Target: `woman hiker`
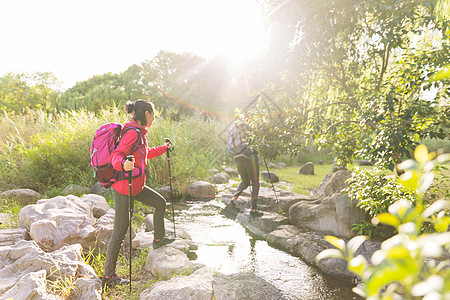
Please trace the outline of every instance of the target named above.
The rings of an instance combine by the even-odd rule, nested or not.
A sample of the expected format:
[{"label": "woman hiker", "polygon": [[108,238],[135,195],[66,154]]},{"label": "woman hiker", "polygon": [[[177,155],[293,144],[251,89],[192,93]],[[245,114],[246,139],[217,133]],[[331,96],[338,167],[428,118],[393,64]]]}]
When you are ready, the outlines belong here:
[{"label": "woman hiker", "polygon": [[[140,130],[140,135],[137,130],[128,130],[121,139],[118,146],[111,155],[111,161],[114,169],[127,172],[133,171],[131,194],[134,198],[144,204],[156,208],[153,215],[154,233],[153,248],[155,249],[167,244],[172,243],[174,239],[165,237],[164,216],[166,205],[166,200],[158,193],[145,185],[145,168],[147,160],[164,154],[170,146],[170,141],[162,146],[150,148],[148,147],[146,135],[155,118],[154,108],[154,104],[149,101],[143,100],[137,100],[135,103],[128,102],[125,107],[126,112],[133,115],[130,121],[123,124]],[[104,277],[102,279],[102,289],[104,290],[108,287],[119,284],[128,284],[129,280],[123,279],[116,275],[115,270],[118,256],[120,248],[128,229],[129,223],[129,186],[128,179],[116,181],[112,186],[114,195],[115,207],[115,217],[113,233],[109,242],[106,256]],[[133,147],[140,137],[142,140],[137,150],[131,153]],[[132,161],[125,159],[129,154],[134,156]]]}]

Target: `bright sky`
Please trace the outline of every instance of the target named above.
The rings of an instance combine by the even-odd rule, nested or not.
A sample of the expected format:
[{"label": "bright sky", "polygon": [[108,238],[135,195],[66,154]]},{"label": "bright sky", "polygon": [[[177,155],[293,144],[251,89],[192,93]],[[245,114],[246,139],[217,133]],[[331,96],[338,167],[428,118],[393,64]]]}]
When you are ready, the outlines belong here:
[{"label": "bright sky", "polygon": [[83,81],[93,76],[109,72],[120,73],[133,64],[138,64],[153,57],[161,50],[177,52],[192,52],[205,57],[226,54],[236,59],[244,59],[253,55],[264,46],[266,36],[261,29],[259,6],[252,0],[130,0],[126,1],[104,0],[0,0],[0,77],[9,72],[17,73],[26,72],[53,72],[66,88],[73,86],[78,81]]}]

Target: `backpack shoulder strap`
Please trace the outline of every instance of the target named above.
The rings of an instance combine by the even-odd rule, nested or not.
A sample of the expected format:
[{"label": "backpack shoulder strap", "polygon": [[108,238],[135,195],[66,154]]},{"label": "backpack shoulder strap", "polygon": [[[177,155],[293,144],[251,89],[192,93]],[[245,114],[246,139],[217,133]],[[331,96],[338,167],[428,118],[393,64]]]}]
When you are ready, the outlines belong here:
[{"label": "backpack shoulder strap", "polygon": [[125,133],[129,131],[130,130],[135,130],[137,133],[137,138],[132,148],[132,150],[131,152],[133,153],[138,149],[140,145],[144,143],[141,131],[138,128],[130,126],[125,126],[124,124],[123,129],[121,135],[121,139],[125,134]]}]

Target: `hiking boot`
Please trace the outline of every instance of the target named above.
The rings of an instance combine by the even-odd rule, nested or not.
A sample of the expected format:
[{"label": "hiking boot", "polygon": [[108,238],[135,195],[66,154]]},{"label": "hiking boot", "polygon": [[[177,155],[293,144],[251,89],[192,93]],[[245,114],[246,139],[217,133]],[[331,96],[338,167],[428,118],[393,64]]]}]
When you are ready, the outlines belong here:
[{"label": "hiking boot", "polygon": [[253,211],[252,209],[250,212],[250,216],[253,217],[258,217],[263,216],[263,213],[256,210]]},{"label": "hiking boot", "polygon": [[170,244],[171,243],[175,241],[175,239],[173,238],[164,238],[159,241],[153,240],[153,249],[157,249],[164,245]]},{"label": "hiking boot", "polygon": [[115,274],[109,278],[106,278],[104,275],[102,278],[102,292],[106,291],[106,289],[112,287],[116,285],[124,285],[129,284],[129,280],[125,279],[122,278]]}]

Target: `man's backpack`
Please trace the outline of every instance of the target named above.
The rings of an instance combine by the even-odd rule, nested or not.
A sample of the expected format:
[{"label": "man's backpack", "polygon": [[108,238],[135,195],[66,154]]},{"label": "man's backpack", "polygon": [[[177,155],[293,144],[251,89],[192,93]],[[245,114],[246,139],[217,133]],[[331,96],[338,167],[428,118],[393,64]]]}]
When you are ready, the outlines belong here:
[{"label": "man's backpack", "polygon": [[248,152],[247,144],[245,142],[245,138],[246,140],[245,134],[241,125],[236,122],[234,122],[228,127],[227,132],[227,151],[229,155],[230,156],[234,158],[235,157],[240,154],[246,154],[243,152]]},{"label": "man's backpack", "polygon": [[[139,129],[134,127],[124,125],[117,123],[110,123],[100,126],[99,128],[95,133],[90,149],[90,163],[94,173],[94,177],[97,177],[100,184],[106,188],[108,188],[114,183],[119,180],[123,180],[127,178],[124,172],[115,170],[112,165],[111,160],[111,154],[117,147],[122,136],[129,130],[136,130],[138,133],[138,137],[132,149],[131,153],[134,153],[139,147],[142,141],[142,137]],[[140,170],[138,175],[133,175],[133,177],[139,176],[142,171]]]}]

